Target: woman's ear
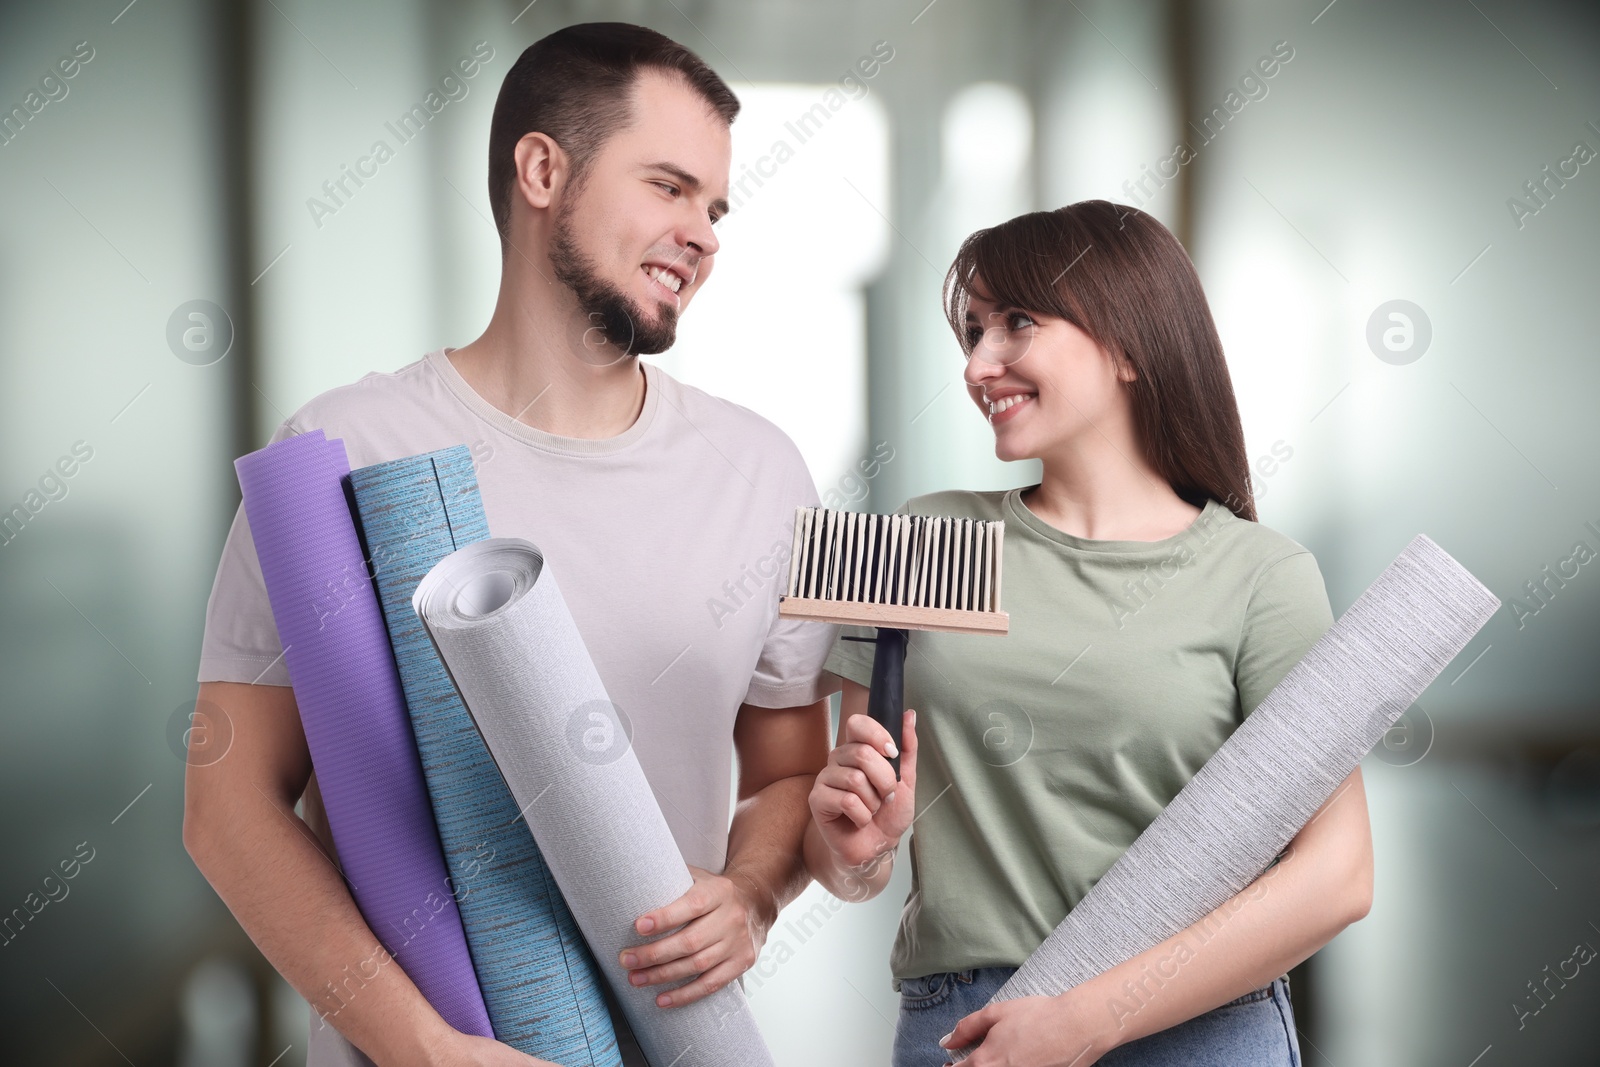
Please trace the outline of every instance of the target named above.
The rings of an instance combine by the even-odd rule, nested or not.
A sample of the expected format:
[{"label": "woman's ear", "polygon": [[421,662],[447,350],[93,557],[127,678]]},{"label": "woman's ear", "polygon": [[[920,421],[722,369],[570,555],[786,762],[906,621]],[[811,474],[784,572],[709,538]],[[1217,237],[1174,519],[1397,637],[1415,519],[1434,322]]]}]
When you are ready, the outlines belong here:
[{"label": "woman's ear", "polygon": [[1137,380],[1138,376],[1137,370],[1131,361],[1117,353],[1113,353],[1112,358],[1114,362],[1118,379],[1123,382],[1131,382]]}]

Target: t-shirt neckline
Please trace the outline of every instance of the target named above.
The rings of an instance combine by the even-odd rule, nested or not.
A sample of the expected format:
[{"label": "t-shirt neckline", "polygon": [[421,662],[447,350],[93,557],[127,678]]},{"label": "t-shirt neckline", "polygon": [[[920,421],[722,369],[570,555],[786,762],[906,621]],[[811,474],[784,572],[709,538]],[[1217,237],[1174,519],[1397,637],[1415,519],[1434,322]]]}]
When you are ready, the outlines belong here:
[{"label": "t-shirt neckline", "polygon": [[1084,538],[1055,528],[1030,511],[1020,498],[1023,491],[1037,486],[1011,488],[1004,496],[1007,516],[1015,519],[1030,530],[1051,541],[1079,551],[1102,553],[1135,554],[1159,554],[1173,550],[1192,535],[1215,522],[1223,505],[1213,497],[1208,497],[1205,505],[1188,527],[1170,537],[1153,541],[1099,539]]},{"label": "t-shirt neckline", "polygon": [[614,454],[632,446],[645,436],[654,421],[663,387],[662,376],[656,366],[641,359],[639,363],[645,378],[645,394],[641,410],[634,423],[621,433],[610,437],[593,439],[560,436],[543,431],[514,419],[487,401],[463,377],[447,356],[457,346],[444,346],[428,353],[427,360],[450,391],[476,415],[503,433],[542,450],[567,455],[599,455]]}]

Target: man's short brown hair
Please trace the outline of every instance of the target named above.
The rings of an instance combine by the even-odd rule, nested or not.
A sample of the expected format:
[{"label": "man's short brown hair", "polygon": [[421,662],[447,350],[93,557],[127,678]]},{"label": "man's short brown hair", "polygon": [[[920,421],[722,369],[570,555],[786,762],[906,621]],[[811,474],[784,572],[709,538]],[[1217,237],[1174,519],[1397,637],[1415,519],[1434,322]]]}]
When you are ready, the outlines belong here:
[{"label": "man's short brown hair", "polygon": [[493,112],[489,141],[488,184],[491,207],[503,246],[509,239],[511,195],[515,178],[514,146],[530,131],[548,135],[568,154],[572,169],[572,188],[580,187],[590,161],[606,140],[631,122],[629,93],[639,73],[646,68],[678,75],[728,125],[733,121],[741,105],[725,82],[692,51],[658,32],[636,25],[616,22],[578,24],[553,32],[524,50],[503,81]]}]

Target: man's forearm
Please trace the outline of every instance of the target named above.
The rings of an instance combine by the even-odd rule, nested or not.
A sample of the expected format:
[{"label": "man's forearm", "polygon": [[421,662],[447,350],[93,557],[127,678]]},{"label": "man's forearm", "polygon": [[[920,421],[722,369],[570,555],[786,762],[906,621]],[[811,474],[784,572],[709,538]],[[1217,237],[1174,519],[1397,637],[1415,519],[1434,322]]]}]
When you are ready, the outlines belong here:
[{"label": "man's forearm", "polygon": [[776,780],[738,804],[730,827],[727,859],[723,875],[739,884],[752,897],[766,928],[770,928],[779,911],[803,891],[810,878],[801,850],[811,816],[807,798],[816,776],[806,773]]},{"label": "man's forearm", "polygon": [[379,943],[361,915],[340,874],[307,825],[292,811],[254,787],[235,797],[230,810],[214,812],[185,833],[186,843],[198,867],[269,962],[316,1010],[325,1025],[333,1025],[380,1066],[426,1064],[436,1043],[449,1035],[451,1029]]}]

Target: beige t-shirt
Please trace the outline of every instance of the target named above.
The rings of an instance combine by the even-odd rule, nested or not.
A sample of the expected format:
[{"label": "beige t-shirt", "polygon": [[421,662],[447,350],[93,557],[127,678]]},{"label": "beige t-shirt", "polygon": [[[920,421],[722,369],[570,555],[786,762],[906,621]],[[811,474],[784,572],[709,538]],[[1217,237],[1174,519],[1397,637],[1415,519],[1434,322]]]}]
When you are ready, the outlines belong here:
[{"label": "beige t-shirt", "polygon": [[[806,705],[837,690],[838,682],[821,669],[838,627],[777,618],[778,595],[787,571],[795,508],[819,503],[815,485],[797,448],[779,428],[748,409],[681,383],[655,365],[641,361],[647,381],[642,411],[633,425],[617,436],[595,440],[558,437],[519,423],[478,396],[440,349],[392,373],[374,373],[311,399],[274,432],[273,441],[316,428],[343,441],[353,468],[462,444],[472,449],[490,535],[525,538],[538,545],[558,575],[565,599],[611,700],[632,725],[632,746],[686,862],[715,872],[724,869],[732,782],[732,731],[741,703],[776,708]],[[288,685],[289,677],[242,505],[227,538],[207,608],[198,679]],[[308,799],[307,819],[317,826],[324,816]]]}]

